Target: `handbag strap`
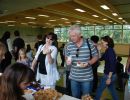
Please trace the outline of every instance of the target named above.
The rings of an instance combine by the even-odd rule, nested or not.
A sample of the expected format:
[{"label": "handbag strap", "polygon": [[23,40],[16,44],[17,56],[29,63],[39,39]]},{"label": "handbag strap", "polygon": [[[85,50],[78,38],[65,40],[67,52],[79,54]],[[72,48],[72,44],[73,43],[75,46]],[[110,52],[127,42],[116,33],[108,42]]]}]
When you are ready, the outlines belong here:
[{"label": "handbag strap", "polygon": [[90,54],[90,59],[92,59],[92,50],[91,52],[90,44],[88,38],[86,40],[89,50]]}]

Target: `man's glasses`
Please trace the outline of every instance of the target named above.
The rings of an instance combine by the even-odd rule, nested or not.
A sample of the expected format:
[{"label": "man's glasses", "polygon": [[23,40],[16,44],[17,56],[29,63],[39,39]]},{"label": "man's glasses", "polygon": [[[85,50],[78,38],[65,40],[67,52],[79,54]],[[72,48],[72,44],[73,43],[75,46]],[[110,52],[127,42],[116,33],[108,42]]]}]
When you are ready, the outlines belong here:
[{"label": "man's glasses", "polygon": [[79,49],[77,49],[76,52],[76,57],[79,57]]}]

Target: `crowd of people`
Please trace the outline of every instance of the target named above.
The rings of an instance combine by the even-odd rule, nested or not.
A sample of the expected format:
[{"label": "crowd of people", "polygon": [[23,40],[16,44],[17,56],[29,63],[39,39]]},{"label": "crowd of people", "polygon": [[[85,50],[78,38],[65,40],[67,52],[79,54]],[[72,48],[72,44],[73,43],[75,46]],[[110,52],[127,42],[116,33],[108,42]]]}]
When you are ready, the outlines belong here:
[{"label": "crowd of people", "polygon": [[[0,85],[1,91],[0,96],[0,100],[26,100],[23,95],[23,91],[26,87],[30,85],[31,82],[36,81],[40,82],[40,85],[46,89],[50,88],[55,89],[56,87],[56,82],[60,79],[60,75],[57,68],[58,60],[57,62],[58,51],[60,52],[61,60],[61,67],[65,67],[66,73],[66,88],[67,94],[80,99],[84,95],[88,94],[91,95],[95,92],[94,99],[96,100],[100,100],[103,92],[106,86],[110,92],[112,96],[113,100],[120,100],[116,89],[119,90],[125,91],[124,100],[128,100],[129,96],[130,86],[130,80],[129,76],[130,72],[130,57],[129,55],[125,70],[124,72],[124,67],[121,63],[122,58],[119,55],[118,58],[114,50],[114,42],[112,38],[108,36],[102,37],[99,44],[99,37],[95,35],[89,38],[83,37],[81,31],[80,26],[76,25],[72,25],[68,30],[69,42],[65,44],[63,43],[58,49],[57,35],[52,32],[44,35],[37,35],[37,41],[34,46],[36,53],[33,58],[33,52],[31,48],[30,44],[25,45],[24,39],[21,38],[19,31],[14,31],[15,38],[13,42],[11,42],[10,33],[9,31],[5,32],[0,40],[0,71],[2,74],[0,77]],[[105,61],[104,68],[104,72],[101,78],[99,83],[99,78],[97,70],[101,60]],[[15,58],[15,63],[11,64],[12,58]],[[118,88],[115,87],[116,79],[118,83]],[[128,82],[123,79],[125,75],[127,76],[126,80],[128,80]],[[101,49],[105,50],[101,54]],[[126,83],[126,88],[125,86]]]}]

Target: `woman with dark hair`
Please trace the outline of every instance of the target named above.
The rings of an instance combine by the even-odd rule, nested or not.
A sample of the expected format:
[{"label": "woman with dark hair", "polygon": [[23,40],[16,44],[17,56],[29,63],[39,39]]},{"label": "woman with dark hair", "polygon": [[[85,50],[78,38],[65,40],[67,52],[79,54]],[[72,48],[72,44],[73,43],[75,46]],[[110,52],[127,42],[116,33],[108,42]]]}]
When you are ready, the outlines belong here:
[{"label": "woman with dark hair", "polygon": [[108,88],[112,96],[113,100],[119,100],[118,98],[114,84],[115,84],[116,74],[115,75],[116,71],[116,56],[115,52],[113,48],[114,48],[114,44],[113,39],[108,36],[105,36],[101,38],[102,46],[104,47],[105,51],[106,52],[102,55],[101,60],[104,60],[105,62],[104,73],[103,77],[102,77],[98,88],[96,94],[95,100],[100,100],[101,98],[102,93],[106,87]]},{"label": "woman with dark hair", "polygon": [[1,64],[2,72],[4,72],[5,68],[9,65],[11,64],[12,56],[12,52],[13,48],[12,50],[12,45],[10,37],[10,32],[8,31],[6,31],[3,35],[1,39],[1,42],[4,43],[7,49],[7,52],[5,54],[5,59],[2,60]]},{"label": "woman with dark hair", "polygon": [[23,93],[24,91],[23,90],[28,86],[29,86],[32,81],[34,81],[34,73],[30,68],[23,64],[19,63],[16,63],[6,68],[4,72],[0,78],[0,100],[27,100],[23,97],[24,93]]},{"label": "woman with dark hair", "polygon": [[57,58],[57,52],[58,54],[57,48],[53,45],[52,45],[54,41],[54,37],[55,37],[53,33],[49,33],[48,35],[47,33],[45,40],[45,44],[40,46],[38,49],[38,50],[32,63],[32,69],[34,70],[36,64],[38,63],[39,67],[38,65],[37,76],[37,80],[40,80],[42,86],[43,84],[44,88],[55,88],[56,82],[58,79],[59,81],[59,74],[57,70],[57,66],[56,62]]},{"label": "woman with dark hair", "polygon": [[1,62],[5,57],[6,50],[6,46],[1,42],[0,43],[0,74],[2,72],[1,63]]},{"label": "woman with dark hair", "polygon": [[5,58],[6,48],[6,47],[1,41],[0,43],[0,62]]}]

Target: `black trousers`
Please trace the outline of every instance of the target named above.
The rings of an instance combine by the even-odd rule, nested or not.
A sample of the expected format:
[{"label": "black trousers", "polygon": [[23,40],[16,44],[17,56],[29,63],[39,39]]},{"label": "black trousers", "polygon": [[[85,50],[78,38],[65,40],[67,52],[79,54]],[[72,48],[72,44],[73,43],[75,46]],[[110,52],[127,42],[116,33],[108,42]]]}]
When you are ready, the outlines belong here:
[{"label": "black trousers", "polygon": [[70,96],[72,95],[71,90],[71,83],[69,77],[70,71],[66,71],[66,87],[67,95],[71,95]]}]

